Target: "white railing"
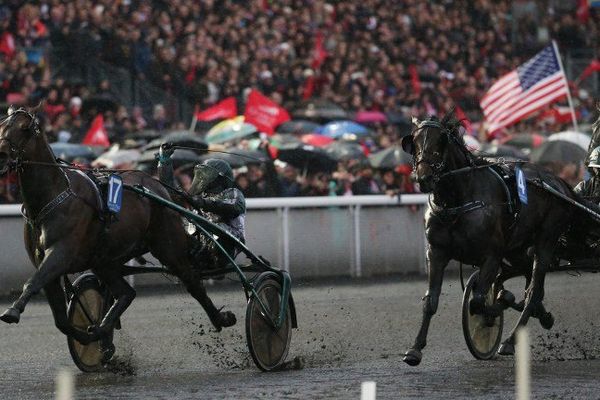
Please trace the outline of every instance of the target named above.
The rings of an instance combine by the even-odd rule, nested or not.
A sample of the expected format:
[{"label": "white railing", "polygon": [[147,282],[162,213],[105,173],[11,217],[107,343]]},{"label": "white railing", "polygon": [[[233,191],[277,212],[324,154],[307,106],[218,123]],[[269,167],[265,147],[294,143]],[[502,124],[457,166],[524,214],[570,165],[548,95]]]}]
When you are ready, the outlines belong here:
[{"label": "white railing", "polygon": [[290,261],[289,222],[289,209],[295,208],[350,207],[353,217],[354,253],[354,263],[353,270],[356,277],[362,277],[360,215],[361,207],[370,206],[427,205],[428,195],[424,194],[403,194],[398,196],[376,195],[336,196],[308,197],[270,198],[255,198],[247,199],[247,209],[276,209],[281,215],[282,249],[278,263],[284,270],[289,271]]},{"label": "white railing", "polygon": [[[417,264],[419,271],[424,271],[424,240],[412,240],[423,233],[422,220],[410,216],[422,215],[422,211],[415,215],[413,211],[384,211],[389,207],[401,207],[413,205],[424,206],[427,202],[428,196],[423,194],[407,194],[393,197],[384,195],[364,196],[270,198],[255,198],[247,199],[248,219],[247,234],[251,248],[259,254],[263,254],[283,269],[290,270],[290,264],[296,275],[302,275],[305,265],[312,266],[318,264],[305,264],[302,260],[312,260],[316,258],[323,263],[324,274],[329,266],[334,269],[336,275],[344,274],[340,265],[347,266],[346,272],[355,278],[372,274],[373,257],[381,253],[373,251],[374,246],[388,252],[390,257],[395,257],[392,253],[399,249],[384,237],[378,236],[375,243],[369,243],[371,231],[366,230],[371,218],[378,213],[375,209],[382,208],[381,212],[387,215],[405,215],[400,219],[406,224],[410,219],[410,225],[396,225],[395,235],[389,237],[394,241],[398,236],[398,232],[415,232],[409,235],[413,244],[403,250],[407,253],[399,254],[399,260],[411,253],[410,271],[414,271]],[[3,268],[0,277],[0,293],[20,286],[30,271],[22,266],[30,264],[22,243],[22,235],[13,233],[22,231],[21,204],[0,205],[0,264]],[[328,245],[320,246],[316,253],[310,246],[304,244],[304,238],[314,245],[314,239],[322,233],[319,228],[302,224],[313,215],[311,208],[323,215],[329,215],[327,208],[342,219],[331,219],[333,225],[342,220],[344,229],[338,230],[334,249],[330,253]],[[388,221],[384,218],[372,223],[370,230]],[[303,276],[312,276],[317,272],[309,271]],[[348,210],[348,214],[339,214],[340,209]],[[298,251],[306,256],[298,258]],[[290,251],[295,259],[290,261]],[[331,240],[324,236],[322,240]]]}]

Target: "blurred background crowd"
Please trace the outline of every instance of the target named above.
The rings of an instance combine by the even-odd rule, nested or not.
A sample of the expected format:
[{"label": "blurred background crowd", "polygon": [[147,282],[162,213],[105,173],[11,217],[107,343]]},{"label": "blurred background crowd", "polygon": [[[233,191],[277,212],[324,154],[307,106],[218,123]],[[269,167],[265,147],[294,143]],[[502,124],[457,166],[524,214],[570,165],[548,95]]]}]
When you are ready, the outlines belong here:
[{"label": "blurred background crowd", "polygon": [[[83,165],[152,169],[153,158],[143,155],[157,149],[147,143],[169,136],[186,143],[197,138],[216,150],[235,149],[248,155],[236,164],[236,180],[249,197],[405,193],[417,191],[410,178],[410,160],[397,146],[402,136],[410,132],[410,116],[443,115],[452,108],[464,122],[465,134],[473,139],[473,149],[493,155],[528,157],[532,148],[543,146],[551,134],[571,129],[571,115],[555,104],[491,137],[485,131],[479,101],[495,80],[521,64],[553,40],[557,41],[569,80],[580,130],[585,133],[597,116],[595,102],[598,97],[597,56],[600,45],[600,9],[587,0],[439,0],[435,1],[333,0],[54,0],[31,1],[4,0],[0,6],[0,103],[39,108],[38,112],[57,155]],[[276,127],[274,136],[252,128],[239,135],[223,131],[245,127],[243,121],[196,121],[190,126],[195,110],[204,110],[232,96],[238,109],[243,109],[251,89],[258,90],[290,113],[292,120]],[[85,151],[75,146],[83,141],[98,116],[111,144],[119,146],[97,163],[93,162],[106,148]],[[577,180],[584,173],[574,154],[555,161],[533,154],[566,179]],[[183,185],[188,181],[195,155],[180,151],[179,175]],[[2,202],[19,201],[13,177],[2,180],[0,198]]]}]

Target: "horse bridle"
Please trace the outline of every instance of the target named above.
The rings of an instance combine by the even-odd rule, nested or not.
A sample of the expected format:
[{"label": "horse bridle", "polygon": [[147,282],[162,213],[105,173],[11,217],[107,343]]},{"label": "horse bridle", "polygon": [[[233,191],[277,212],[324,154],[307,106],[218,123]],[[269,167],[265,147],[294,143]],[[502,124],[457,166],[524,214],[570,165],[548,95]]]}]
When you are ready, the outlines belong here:
[{"label": "horse bridle", "polygon": [[0,141],[6,141],[9,146],[11,161],[9,161],[9,169],[17,169],[22,162],[22,159],[27,145],[32,138],[38,138],[41,134],[41,129],[37,117],[30,112],[22,108],[19,108],[6,117],[0,124],[1,125],[7,124],[6,125],[8,129],[14,122],[14,118],[19,113],[24,114],[30,118],[30,123],[25,129],[31,133],[31,134],[24,139],[17,145],[8,138],[4,136],[0,137]]},{"label": "horse bridle", "polygon": [[[421,163],[428,165],[433,172],[433,181],[437,183],[441,179],[449,174],[450,171],[445,171],[446,167],[446,162],[439,152],[434,152],[434,155],[440,156],[440,161],[436,162],[423,156],[423,150],[415,154],[413,170],[416,171],[418,167]],[[422,148],[424,148],[427,141],[428,128],[435,128],[439,129],[441,133],[445,135],[448,143],[451,141],[455,143],[458,147],[464,153],[467,160],[472,164],[472,160],[465,151],[458,138],[451,134],[449,130],[439,122],[434,120],[426,120],[419,123],[417,130],[424,130],[424,139]]]}]

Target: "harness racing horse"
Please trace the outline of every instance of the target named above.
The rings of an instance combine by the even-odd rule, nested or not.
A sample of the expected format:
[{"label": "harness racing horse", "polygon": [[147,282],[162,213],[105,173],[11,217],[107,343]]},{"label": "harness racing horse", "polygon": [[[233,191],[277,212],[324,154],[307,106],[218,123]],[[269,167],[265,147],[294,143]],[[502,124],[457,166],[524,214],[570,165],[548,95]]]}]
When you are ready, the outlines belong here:
[{"label": "harness racing horse", "polygon": [[[135,292],[119,272],[124,263],[149,251],[176,276],[183,282],[187,290],[202,306],[217,330],[234,325],[237,320],[232,312],[220,312],[212,303],[188,256],[192,239],[185,232],[180,216],[174,211],[161,206],[128,190],[123,193],[123,208],[117,220],[107,229],[101,218],[101,203],[91,180],[81,172],[61,168],[55,159],[35,116],[23,109],[14,110],[10,107],[8,116],[0,125],[0,174],[6,174],[11,168],[17,171],[26,219],[25,230],[25,246],[36,271],[23,287],[22,294],[0,317],[3,322],[17,323],[31,297],[43,289],[53,314],[56,326],[63,333],[85,345],[105,337],[135,297]],[[67,320],[65,295],[59,280],[65,274],[81,272],[90,268],[108,287],[115,301],[99,325],[89,327],[87,332],[75,329]],[[169,192],[158,182],[138,170],[122,173],[124,185],[143,185],[158,195],[170,200]],[[109,343],[105,349],[108,359],[112,355]]]},{"label": "harness racing horse", "polygon": [[[420,364],[431,319],[437,311],[445,267],[451,259],[467,264],[479,266],[480,271],[469,306],[469,313],[493,317],[514,302],[514,294],[501,289],[494,304],[485,306],[485,297],[493,284],[502,289],[502,283],[510,277],[526,275],[526,292],[522,311],[516,326],[498,350],[498,354],[514,354],[515,333],[517,328],[526,324],[530,317],[537,317],[544,328],[550,329],[555,319],[543,308],[545,274],[556,261],[555,250],[559,237],[569,226],[573,210],[567,203],[537,185],[527,184],[527,204],[518,201],[514,176],[515,166],[492,162],[470,154],[458,129],[460,124],[450,113],[440,121],[434,117],[421,121],[413,118],[414,130],[402,140],[403,149],[414,156],[414,173],[423,193],[430,193],[429,207],[425,215],[425,230],[427,241],[426,257],[428,272],[428,289],[424,298],[422,323],[414,344],[405,354],[403,361],[412,366]],[[522,163],[521,168],[529,182],[544,182],[566,196],[575,197],[564,181],[532,164]],[[509,263],[501,269],[503,258]],[[507,173],[505,177],[500,176],[503,169]]]}]

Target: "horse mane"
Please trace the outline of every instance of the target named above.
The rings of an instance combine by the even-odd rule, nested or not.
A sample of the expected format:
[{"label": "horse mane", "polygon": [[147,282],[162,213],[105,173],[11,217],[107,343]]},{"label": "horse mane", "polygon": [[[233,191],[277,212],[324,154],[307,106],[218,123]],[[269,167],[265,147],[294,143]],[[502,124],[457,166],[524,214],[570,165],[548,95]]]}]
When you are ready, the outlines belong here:
[{"label": "horse mane", "polygon": [[464,139],[464,130],[462,133],[460,129],[462,125],[462,120],[458,119],[455,114],[454,108],[453,108],[443,116],[441,120],[434,116],[430,117],[430,120],[438,121],[447,131],[451,135],[456,139],[455,143],[461,146],[463,152],[471,161],[475,165],[486,165],[490,164],[490,161],[483,158],[472,153],[472,151],[467,148]]}]

